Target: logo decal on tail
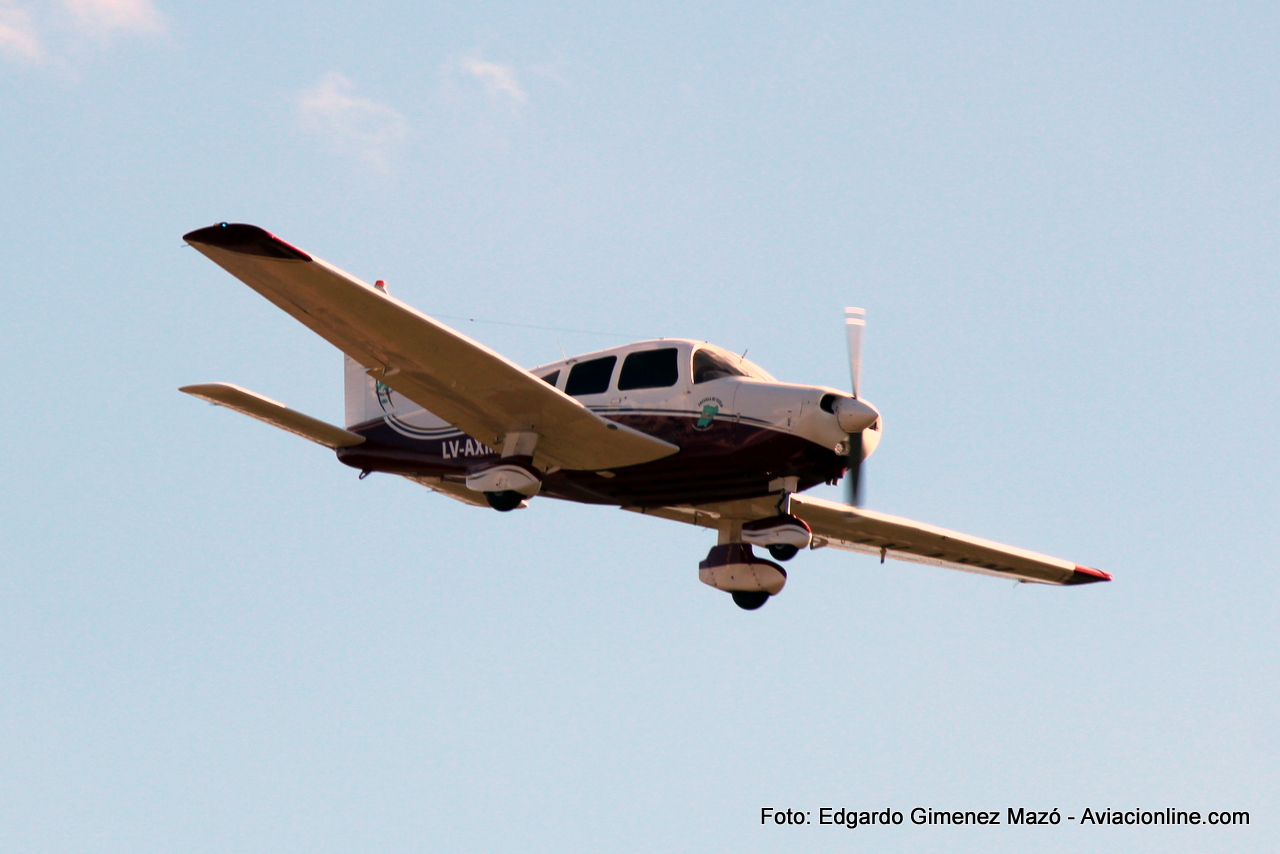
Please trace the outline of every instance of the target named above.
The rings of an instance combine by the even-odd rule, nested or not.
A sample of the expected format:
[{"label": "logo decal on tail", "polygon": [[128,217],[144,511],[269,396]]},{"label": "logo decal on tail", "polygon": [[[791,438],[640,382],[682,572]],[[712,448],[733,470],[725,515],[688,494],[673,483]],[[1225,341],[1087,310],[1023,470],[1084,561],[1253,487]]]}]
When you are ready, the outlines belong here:
[{"label": "logo decal on tail", "polygon": [[[457,429],[447,425],[436,427],[424,427],[416,426],[395,414],[396,402],[393,398],[393,389],[379,380],[375,380],[375,387],[376,397],[383,412],[383,417],[387,425],[400,434],[409,438],[421,440],[439,438],[443,435],[460,433]],[[409,402],[402,397],[402,401]]]}]

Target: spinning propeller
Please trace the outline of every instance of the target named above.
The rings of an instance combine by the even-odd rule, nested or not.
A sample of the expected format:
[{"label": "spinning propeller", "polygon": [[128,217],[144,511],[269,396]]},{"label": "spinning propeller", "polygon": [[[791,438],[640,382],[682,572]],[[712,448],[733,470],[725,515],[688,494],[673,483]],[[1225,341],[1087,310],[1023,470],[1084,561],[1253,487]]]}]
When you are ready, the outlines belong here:
[{"label": "spinning propeller", "polygon": [[836,402],[834,410],[841,428],[849,434],[847,446],[847,503],[858,507],[861,502],[861,470],[864,446],[863,433],[879,419],[880,413],[872,406],[859,398],[859,388],[862,341],[865,328],[865,310],[861,308],[845,308],[845,318],[850,364],[852,398],[843,398]]}]

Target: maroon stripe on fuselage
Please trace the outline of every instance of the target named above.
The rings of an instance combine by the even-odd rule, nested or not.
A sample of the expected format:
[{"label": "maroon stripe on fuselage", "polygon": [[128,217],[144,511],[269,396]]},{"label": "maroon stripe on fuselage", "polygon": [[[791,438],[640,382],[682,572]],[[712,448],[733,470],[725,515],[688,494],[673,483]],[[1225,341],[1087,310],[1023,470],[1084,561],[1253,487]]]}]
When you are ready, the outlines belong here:
[{"label": "maroon stripe on fuselage", "polygon": [[[561,471],[545,475],[541,495],[585,503],[649,506],[723,501],[767,495],[769,481],[786,476],[798,477],[801,490],[841,476],[846,460],[828,449],[795,435],[729,419],[718,420],[702,430],[697,427],[698,416],[611,413],[611,419],[681,446],[680,453],[653,462],[614,470],[611,478],[595,472]],[[413,439],[401,435],[381,421],[352,428],[367,439],[364,444],[336,451],[341,462],[356,468],[398,474],[440,476],[461,479],[469,467],[497,457],[493,451],[459,433],[440,439]]]}]

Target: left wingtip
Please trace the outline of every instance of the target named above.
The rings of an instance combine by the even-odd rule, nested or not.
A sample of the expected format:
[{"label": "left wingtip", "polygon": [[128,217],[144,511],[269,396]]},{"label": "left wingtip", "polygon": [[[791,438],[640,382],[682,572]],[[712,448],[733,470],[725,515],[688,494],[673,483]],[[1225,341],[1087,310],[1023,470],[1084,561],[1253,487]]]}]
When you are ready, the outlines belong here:
[{"label": "left wingtip", "polygon": [[288,260],[312,261],[310,256],[259,227],[246,224],[224,222],[187,232],[182,239],[189,243],[197,243],[239,253]]},{"label": "left wingtip", "polygon": [[1113,577],[1111,574],[1094,568],[1076,565],[1073,574],[1063,583],[1067,585],[1077,585],[1111,581]]}]

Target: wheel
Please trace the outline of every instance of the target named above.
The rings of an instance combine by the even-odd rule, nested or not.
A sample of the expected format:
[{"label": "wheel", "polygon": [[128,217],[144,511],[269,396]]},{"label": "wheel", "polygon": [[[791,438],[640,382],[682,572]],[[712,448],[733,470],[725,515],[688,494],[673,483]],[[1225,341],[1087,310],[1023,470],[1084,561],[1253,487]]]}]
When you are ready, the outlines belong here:
[{"label": "wheel", "polygon": [[764,591],[733,591],[731,594],[734,602],[741,608],[745,610],[754,610],[758,609],[764,605],[770,597],[770,594]]},{"label": "wheel", "polygon": [[484,494],[489,504],[492,508],[501,512],[507,512],[516,509],[525,498],[523,494],[513,490],[505,490],[494,492],[485,492]]},{"label": "wheel", "polygon": [[794,545],[784,544],[776,544],[767,546],[768,551],[774,559],[781,561],[787,561],[793,558],[799,552],[799,547]]}]

